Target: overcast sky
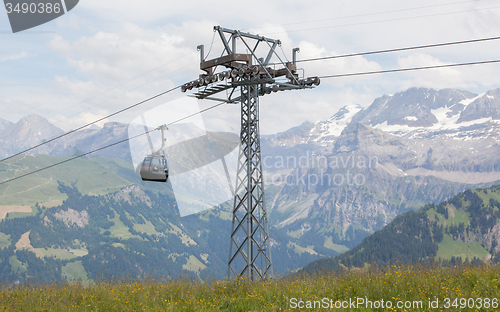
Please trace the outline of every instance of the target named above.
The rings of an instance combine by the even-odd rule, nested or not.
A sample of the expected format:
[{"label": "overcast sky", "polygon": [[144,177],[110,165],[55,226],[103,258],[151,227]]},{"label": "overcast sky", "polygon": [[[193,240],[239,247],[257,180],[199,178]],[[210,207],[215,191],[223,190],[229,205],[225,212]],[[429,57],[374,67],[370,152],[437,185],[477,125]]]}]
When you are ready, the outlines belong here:
[{"label": "overcast sky", "polygon": [[[205,44],[206,53],[210,48],[215,24],[282,40],[282,47],[277,50],[291,60],[291,48],[300,47],[299,59],[489,37],[500,36],[500,1],[488,0],[460,1],[443,0],[403,1],[388,0],[376,1],[357,0],[345,1],[250,1],[82,0],[73,10],[59,18],[28,31],[12,34],[5,9],[0,14],[0,118],[15,122],[28,114],[39,114],[64,130],[70,130],[170,88],[195,79],[200,73],[197,45]],[[344,105],[359,104],[365,107],[384,94],[392,94],[412,87],[455,88],[480,93],[500,87],[500,65],[492,64],[455,68],[343,78],[324,79],[319,87],[313,90],[291,91],[267,95],[261,98],[261,133],[268,134],[279,132],[307,121],[314,122],[327,119]],[[497,41],[326,61],[301,63],[306,76],[326,75],[408,67],[500,59],[500,40]],[[232,129],[239,128],[239,107],[219,107],[204,117],[207,124],[223,124]],[[114,118],[110,121],[130,122],[143,111],[186,95],[177,91]],[[222,48],[219,38],[215,37],[209,58],[220,55]],[[207,101],[201,106],[208,106],[216,103]],[[171,110],[183,110],[173,106]]]}]

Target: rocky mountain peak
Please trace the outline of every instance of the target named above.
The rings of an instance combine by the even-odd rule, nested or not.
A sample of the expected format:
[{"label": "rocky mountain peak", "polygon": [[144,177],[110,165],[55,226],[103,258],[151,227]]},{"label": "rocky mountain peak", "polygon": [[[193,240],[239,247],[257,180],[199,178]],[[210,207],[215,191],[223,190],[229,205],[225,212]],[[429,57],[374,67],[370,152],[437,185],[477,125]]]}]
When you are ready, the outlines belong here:
[{"label": "rocky mountain peak", "polygon": [[29,115],[19,120],[17,123],[12,123],[3,130],[0,136],[0,155],[10,155],[18,152],[22,150],[39,144],[46,140],[53,138],[64,133],[64,131],[53,125],[46,119],[38,115]]},{"label": "rocky mountain peak", "polygon": [[38,143],[42,141],[64,133],[64,131],[53,125],[46,119],[38,115],[32,114],[20,119],[17,123],[9,125],[8,127],[4,129],[1,140],[5,142],[12,141],[26,145],[26,143],[31,144]]},{"label": "rocky mountain peak", "polygon": [[400,138],[375,128],[368,126],[356,121],[353,121],[345,127],[340,136],[336,141],[332,151],[333,154],[340,153],[348,153],[361,150],[365,153],[368,153],[380,156],[380,159],[386,159],[385,154],[387,153],[395,155],[400,155],[405,153],[404,146],[401,142]]},{"label": "rocky mountain peak", "polygon": [[478,96],[470,92],[451,89],[436,90],[425,88],[411,88],[405,91],[397,93],[391,96],[386,95],[377,99],[366,109],[357,114],[353,119],[368,125],[375,126],[380,124],[391,125],[406,125],[410,127],[430,127],[439,121],[432,111],[442,108],[448,108],[454,116],[459,113],[466,107],[460,102]]},{"label": "rocky mountain peak", "polygon": [[476,120],[484,118],[491,118],[495,120],[500,119],[500,88],[491,90],[476,99],[466,107],[461,113],[460,117],[457,122],[460,123],[468,121]]},{"label": "rocky mountain peak", "polygon": [[340,136],[335,143],[334,151],[338,153],[349,152],[359,149],[360,145],[360,133],[362,133],[370,131],[369,127],[359,122],[353,121],[346,126],[342,132]]}]

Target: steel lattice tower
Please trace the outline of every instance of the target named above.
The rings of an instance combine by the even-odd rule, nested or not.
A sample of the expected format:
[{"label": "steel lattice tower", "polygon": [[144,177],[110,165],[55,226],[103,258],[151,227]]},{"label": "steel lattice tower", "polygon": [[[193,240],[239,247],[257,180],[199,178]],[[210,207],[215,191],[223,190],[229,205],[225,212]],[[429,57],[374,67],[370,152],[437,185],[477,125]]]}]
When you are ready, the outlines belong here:
[{"label": "steel lattice tower", "polygon": [[239,151],[237,177],[230,244],[230,255],[228,265],[228,276],[243,276],[247,275],[249,279],[263,279],[272,274],[272,265],[268,226],[264,192],[260,144],[258,86],[250,85],[241,88],[241,146]]},{"label": "steel lattice tower", "polygon": [[[273,274],[267,214],[264,192],[264,183],[261,156],[259,121],[259,97],[272,92],[310,88],[319,85],[319,79],[315,77],[300,80],[296,72],[296,53],[299,48],[293,49],[293,62],[283,62],[274,49],[282,42],[273,39],[215,26],[214,31],[218,32],[226,55],[211,60],[205,61],[203,45],[198,46],[201,61],[200,68],[206,72],[198,79],[182,85],[182,92],[198,87],[194,96],[199,99],[207,99],[241,104],[241,123],[240,142],[234,202],[228,266],[228,277],[245,277],[251,280],[270,278]],[[256,54],[260,43],[265,43],[266,58],[259,58]],[[249,53],[245,54],[237,53],[237,38],[241,41]],[[213,95],[229,90],[227,99],[214,98]],[[214,73],[219,65],[230,69],[229,71]],[[273,64],[269,63],[274,55],[280,62]],[[250,41],[255,43],[254,47],[249,46]],[[239,96],[235,90],[240,89]],[[258,63],[252,66],[252,62]]]}]

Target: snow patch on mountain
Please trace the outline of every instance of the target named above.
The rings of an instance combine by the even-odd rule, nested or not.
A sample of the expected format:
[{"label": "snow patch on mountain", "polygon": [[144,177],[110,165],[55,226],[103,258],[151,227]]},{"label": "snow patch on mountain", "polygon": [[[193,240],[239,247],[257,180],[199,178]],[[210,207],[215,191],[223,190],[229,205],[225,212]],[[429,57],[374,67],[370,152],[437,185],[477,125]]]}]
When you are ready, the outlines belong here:
[{"label": "snow patch on mountain", "polygon": [[357,105],[350,105],[342,107],[337,113],[325,121],[321,121],[317,123],[317,127],[313,128],[310,133],[311,135],[315,133],[318,136],[312,141],[318,142],[330,137],[338,137],[346,126],[350,123],[352,119],[357,113],[363,109],[361,106],[356,104]]},{"label": "snow patch on mountain", "polygon": [[[390,124],[386,121],[377,124],[372,127],[399,136],[405,136],[412,139],[425,137],[429,138],[438,135],[443,135],[448,138],[458,140],[463,140],[480,139],[484,136],[478,131],[473,131],[482,127],[487,124],[491,127],[498,127],[500,124],[500,120],[493,117],[489,117],[477,118],[473,120],[464,121],[460,121],[461,113],[471,104],[484,98],[492,99],[494,96],[484,93],[477,96],[463,100],[458,103],[462,107],[456,107],[457,104],[449,106],[444,106],[430,110],[431,114],[437,119],[431,126],[418,126],[402,124]],[[414,121],[418,118],[411,115],[404,118],[405,120]]]},{"label": "snow patch on mountain", "polygon": [[[378,124],[373,128],[399,136],[403,136],[412,133],[411,138],[421,137],[425,134],[430,134],[437,131],[450,130],[456,130],[482,124],[489,122],[500,125],[500,120],[495,120],[491,117],[487,118],[483,118],[467,122],[457,123],[460,114],[451,117],[447,117],[447,113],[452,111],[446,108],[440,108],[431,112],[438,118],[438,122],[429,127],[411,127],[407,125],[388,125],[386,120],[383,124]],[[463,140],[466,138],[462,137],[459,139]],[[453,135],[446,135],[449,137]]]},{"label": "snow patch on mountain", "polygon": [[475,97],[463,100],[458,103],[465,105],[464,106],[466,107],[473,102],[478,99],[485,95],[485,93],[481,94]]}]

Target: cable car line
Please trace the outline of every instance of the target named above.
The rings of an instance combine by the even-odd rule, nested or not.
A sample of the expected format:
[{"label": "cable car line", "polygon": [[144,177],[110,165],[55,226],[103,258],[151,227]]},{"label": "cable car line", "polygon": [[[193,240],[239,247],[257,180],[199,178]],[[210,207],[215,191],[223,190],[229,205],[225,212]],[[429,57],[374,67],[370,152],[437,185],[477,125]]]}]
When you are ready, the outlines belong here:
[{"label": "cable car line", "polygon": [[58,136],[39,144],[25,150],[17,153],[6,158],[0,160],[0,162],[7,160],[24,153],[47,144],[63,137],[94,124],[116,115],[123,112],[131,109],[152,100],[164,95],[177,89],[182,86],[178,86],[168,90],[155,95],[137,103],[127,107],[118,111],[96,120],[83,126],[77,128]]},{"label": "cable car line", "polygon": [[431,69],[439,68],[454,67],[474,65],[485,64],[496,63],[500,63],[500,60],[490,60],[488,61],[483,61],[463,63],[449,64],[418,67],[407,68],[395,69],[375,71],[365,72],[352,73],[332,75],[318,76],[320,79],[344,77],[357,76],[375,74],[379,74],[397,72],[411,71]]},{"label": "cable car line", "polygon": [[[318,76],[318,78],[326,79],[327,78],[333,78],[355,76],[375,74],[409,71],[432,69],[440,68],[464,66],[496,63],[500,63],[500,60],[492,60],[488,61],[483,61],[463,63],[439,65],[428,66],[387,70],[364,72],[333,75]],[[13,181],[18,179],[53,167],[90,154],[128,141],[135,138],[148,134],[153,131],[157,130],[156,127],[155,129],[147,131],[138,135],[125,139],[80,155],[46,167],[38,169],[32,172],[1,182],[0,185]],[[221,102],[200,111],[179,119],[168,124],[166,126],[174,124],[222,105],[227,103]],[[159,94],[153,97],[133,105],[114,113],[108,116],[112,116],[131,108],[139,105],[156,97],[158,97],[164,94],[172,91],[180,87],[180,86],[174,88]],[[3,161],[23,153],[22,152],[2,160]],[[44,144],[40,144],[30,149],[33,149]],[[60,137],[69,134],[69,132]],[[58,138],[58,137],[51,140],[52,141]],[[73,132],[78,130],[76,128]],[[79,129],[86,127],[85,126]]]},{"label": "cable car line", "polygon": [[[500,39],[500,35],[495,37],[492,37],[468,40],[434,44],[390,49],[365,52],[340,55],[298,60],[295,62],[300,62],[319,61],[323,60],[359,56],[386,53],[404,51],[419,49],[445,46],[463,44],[480,42],[491,41]],[[179,86],[175,88],[150,98],[144,101],[114,113],[78,128],[40,144],[8,157],[0,160],[1,162],[24,153],[60,138],[110,117],[120,113],[162,95],[181,87]],[[359,75],[369,73],[358,73],[354,74],[349,74],[326,76],[324,77],[326,78]],[[170,63],[169,62],[147,72],[143,75],[153,71],[158,68]],[[401,70],[392,70],[386,72],[403,71]],[[142,76],[141,75],[126,82],[128,82]],[[114,87],[102,93],[102,94],[117,87]],[[80,103],[80,104],[88,100],[94,98],[92,97]],[[160,78],[158,78],[153,80],[154,81]],[[379,72],[373,72],[374,74]],[[117,86],[125,84],[123,83]],[[99,94],[93,97],[101,95]],[[387,71],[383,71],[382,73]]]},{"label": "cable car line", "polygon": [[96,152],[125,142],[137,137],[145,135],[150,132],[155,131],[156,129],[143,133],[114,143],[86,153],[79,155],[46,167],[41,168],[23,175],[1,182],[0,181],[0,185],[19,179],[39,172],[48,169],[65,163]]},{"label": "cable car line", "polygon": [[[333,75],[318,76],[318,78],[333,78],[355,76],[374,74],[381,74],[385,73],[409,71],[441,68],[473,65],[497,63],[500,63],[500,60],[491,60],[489,61],[483,61],[463,63],[439,65],[428,66],[408,68],[386,70],[366,72],[353,73]],[[0,185],[16,180],[65,163],[79,158],[99,151],[125,142],[138,137],[149,134],[149,133],[158,130],[156,128],[137,135],[108,145],[71,158],[49,166],[41,168],[29,173],[1,182]],[[221,102],[212,106],[167,124],[167,126],[177,123],[191,117],[227,103]],[[144,103],[150,100],[179,88],[180,86],[176,87],[133,105],[107,116],[109,117]],[[55,140],[70,133],[74,132],[94,123],[92,123],[52,139],[51,141]],[[21,154],[21,152],[11,156],[0,161],[0,162]],[[47,143],[45,142],[27,150],[30,150]],[[104,117],[103,119],[108,117]]]},{"label": "cable car line", "polygon": [[499,40],[500,36],[495,36],[497,37],[492,37],[476,39],[467,40],[450,42],[424,45],[399,48],[388,49],[384,50],[378,50],[366,52],[347,54],[332,56],[321,57],[308,59],[298,60],[295,62],[304,62],[317,61],[331,59],[351,57],[377,54],[395,52],[405,51],[412,50],[437,47],[455,45],[472,43]]},{"label": "cable car line", "polygon": [[[0,185],[2,185],[13,181],[36,173],[68,162],[88,155],[105,149],[128,141],[148,134],[159,129],[160,128],[154,128],[156,129],[149,130],[139,134],[119,141],[105,146],[85,153],[65,160],[49,166],[41,168],[23,175],[0,182]],[[187,116],[176,120],[165,125],[168,126],[174,124],[196,115],[200,114],[209,110],[220,106],[227,103],[223,102],[214,105]]]},{"label": "cable car line", "polygon": [[[397,72],[412,71],[430,69],[476,65],[494,63],[499,63],[500,60],[491,60],[489,61],[484,61],[463,63],[439,65],[428,66],[408,68],[384,70],[378,71],[363,72],[342,74],[318,76],[318,78],[334,78],[356,76],[375,74],[379,74]],[[77,131],[99,122],[107,118],[111,117],[152,100],[177,89],[181,86],[176,87],[161,93],[142,101],[118,111],[101,118],[95,121],[75,129],[56,137],[10,156],[0,160],[2,162],[29,151],[42,146]],[[183,120],[199,113],[195,113],[182,119]],[[213,107],[200,111],[200,113],[212,108]],[[215,106],[216,107],[225,103],[223,102]]]}]

